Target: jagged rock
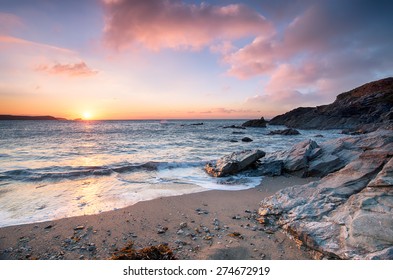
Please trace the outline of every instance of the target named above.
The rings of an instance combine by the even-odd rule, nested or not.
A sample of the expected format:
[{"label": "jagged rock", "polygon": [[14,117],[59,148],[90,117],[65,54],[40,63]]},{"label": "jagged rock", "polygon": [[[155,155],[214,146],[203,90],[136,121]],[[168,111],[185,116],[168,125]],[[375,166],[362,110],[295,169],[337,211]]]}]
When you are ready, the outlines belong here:
[{"label": "jagged rock", "polygon": [[311,140],[306,140],[301,142],[296,145],[291,149],[289,151],[285,151],[277,154],[277,159],[283,161],[283,166],[284,170],[288,172],[292,172],[300,170],[306,168],[308,165],[309,156],[313,154],[313,150],[320,147],[315,141]]},{"label": "jagged rock", "polygon": [[390,159],[390,160],[371,182],[368,185],[368,187],[392,187],[393,185],[393,158]]},{"label": "jagged rock", "polygon": [[269,132],[268,135],[300,135],[300,132],[299,131],[295,129],[289,128],[290,129],[278,130],[274,130]]},{"label": "jagged rock", "polygon": [[365,84],[352,90],[338,95],[336,99],[332,104],[315,107],[301,107],[276,117],[269,121],[269,125],[285,125],[289,127],[308,129],[343,129],[358,130],[359,126],[364,131],[371,131],[384,126],[386,129],[391,126],[393,107],[393,79],[392,77]]},{"label": "jagged rock", "polygon": [[247,121],[241,125],[244,127],[266,127],[267,122],[265,120],[262,116],[261,119],[256,119]]},{"label": "jagged rock", "polygon": [[283,161],[281,160],[272,160],[264,158],[263,158],[257,168],[250,171],[249,175],[252,176],[280,176],[282,173],[283,165]]},{"label": "jagged rock", "polygon": [[306,172],[305,174],[306,176],[315,177],[323,177],[332,172],[339,170],[342,166],[340,158],[335,155],[328,154],[316,160],[310,162]]},{"label": "jagged rock", "polygon": [[322,144],[322,150],[328,155],[332,153],[343,161],[345,166],[339,170],[326,176],[320,180],[305,185],[289,187],[262,201],[259,213],[266,220],[275,220],[276,223],[299,239],[306,245],[329,256],[345,259],[393,259],[393,189],[390,184],[393,159],[393,131],[377,131],[367,135],[345,138],[331,142],[325,148]]},{"label": "jagged rock", "polygon": [[221,177],[237,173],[243,170],[256,163],[256,161],[265,156],[265,152],[258,150],[246,150],[241,152],[235,152],[229,155],[223,157],[217,160],[215,164],[211,163],[206,164],[205,171],[210,175],[216,177]]}]

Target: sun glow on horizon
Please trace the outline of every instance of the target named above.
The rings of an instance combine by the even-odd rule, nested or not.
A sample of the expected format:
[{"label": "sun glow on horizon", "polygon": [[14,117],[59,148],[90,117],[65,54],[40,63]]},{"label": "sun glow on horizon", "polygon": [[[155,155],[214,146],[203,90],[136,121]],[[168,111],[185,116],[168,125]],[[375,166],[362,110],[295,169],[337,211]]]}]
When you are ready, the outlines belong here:
[{"label": "sun glow on horizon", "polygon": [[83,112],[82,116],[83,120],[91,120],[92,118],[92,114],[90,112],[86,111],[84,112]]}]

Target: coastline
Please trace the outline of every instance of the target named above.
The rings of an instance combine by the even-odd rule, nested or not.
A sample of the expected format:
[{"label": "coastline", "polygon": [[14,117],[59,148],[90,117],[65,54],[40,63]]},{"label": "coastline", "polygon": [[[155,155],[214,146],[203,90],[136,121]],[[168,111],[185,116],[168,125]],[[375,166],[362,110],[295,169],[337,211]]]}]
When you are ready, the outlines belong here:
[{"label": "coastline", "polygon": [[305,184],[316,179],[279,176],[277,177],[264,177],[261,184],[255,188],[239,191],[223,191],[215,190],[162,198],[140,202],[124,208],[93,215],[66,218],[58,220],[0,228],[0,259],[109,259],[113,253],[133,242],[135,249],[166,243],[173,251],[178,259],[312,259],[312,253],[303,247],[297,247],[296,242],[280,231],[273,231],[258,222],[257,209],[261,200],[272,195],[285,187]]}]

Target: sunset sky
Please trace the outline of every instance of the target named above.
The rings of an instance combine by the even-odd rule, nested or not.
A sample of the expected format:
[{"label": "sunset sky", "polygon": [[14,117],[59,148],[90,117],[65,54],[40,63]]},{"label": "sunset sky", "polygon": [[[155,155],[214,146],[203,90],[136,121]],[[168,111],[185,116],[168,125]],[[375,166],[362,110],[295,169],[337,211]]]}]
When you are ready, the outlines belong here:
[{"label": "sunset sky", "polygon": [[315,106],[332,102],[337,94],[373,80],[392,76],[393,64],[393,1],[290,1],[276,0],[222,1],[138,0],[94,0],[80,1],[20,0],[10,1],[0,0],[0,114],[49,115],[73,119],[83,117],[97,119],[248,118],[271,117],[299,106]]}]

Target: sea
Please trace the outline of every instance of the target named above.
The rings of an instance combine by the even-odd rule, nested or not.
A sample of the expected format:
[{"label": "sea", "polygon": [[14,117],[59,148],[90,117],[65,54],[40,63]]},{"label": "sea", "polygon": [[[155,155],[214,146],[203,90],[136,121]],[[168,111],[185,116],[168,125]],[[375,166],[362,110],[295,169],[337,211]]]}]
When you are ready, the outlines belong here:
[{"label": "sea", "polygon": [[[279,126],[269,126],[265,128],[250,128],[244,129],[224,128],[230,126],[240,126],[245,120],[156,120],[136,121],[19,121],[0,121],[0,227],[46,221],[68,217],[94,214],[122,208],[139,202],[167,196],[174,196],[211,190],[237,191],[255,187],[261,183],[263,177],[251,177],[243,173],[225,178],[213,178],[206,174],[203,168],[206,163],[233,152],[249,149],[258,149],[268,152],[284,150],[305,139],[313,139],[318,142],[325,141],[342,136],[339,131],[299,130],[301,134],[295,136],[267,135],[269,131],[284,128]],[[252,142],[241,142],[242,137],[252,138]],[[315,138],[317,134],[322,134],[323,138]]]}]

